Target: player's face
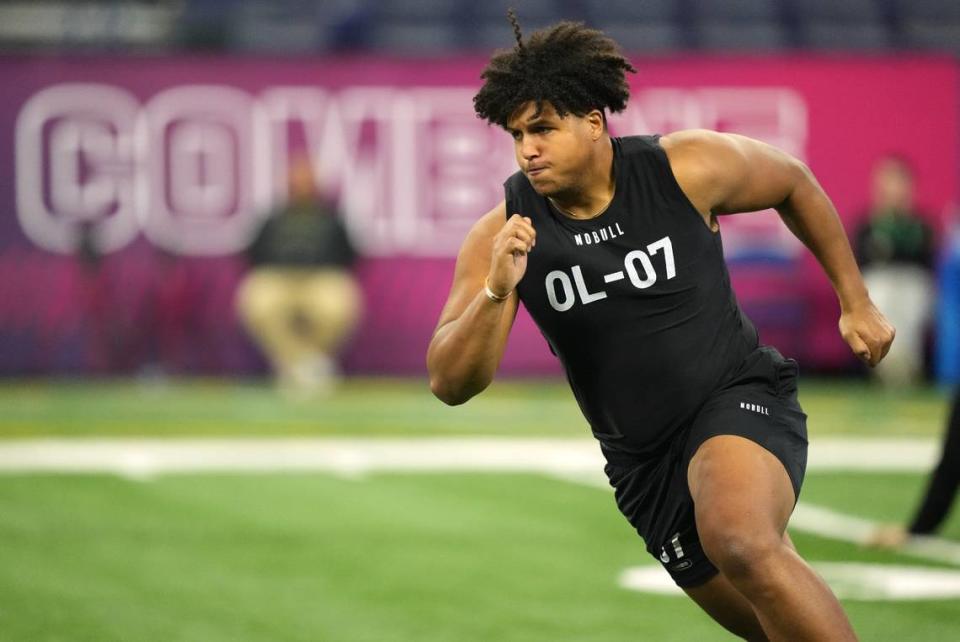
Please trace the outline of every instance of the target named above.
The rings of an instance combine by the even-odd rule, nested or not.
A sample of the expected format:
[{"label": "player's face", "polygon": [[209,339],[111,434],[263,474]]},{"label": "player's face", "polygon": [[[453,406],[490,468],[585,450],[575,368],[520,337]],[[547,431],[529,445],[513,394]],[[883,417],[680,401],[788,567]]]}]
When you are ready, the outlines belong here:
[{"label": "player's face", "polygon": [[550,103],[544,103],[541,112],[537,114],[536,103],[529,102],[519,108],[507,123],[507,131],[513,136],[516,158],[519,166],[539,194],[546,196],[552,196],[579,189],[591,157],[591,144],[595,139],[596,119],[568,114],[561,118]]}]

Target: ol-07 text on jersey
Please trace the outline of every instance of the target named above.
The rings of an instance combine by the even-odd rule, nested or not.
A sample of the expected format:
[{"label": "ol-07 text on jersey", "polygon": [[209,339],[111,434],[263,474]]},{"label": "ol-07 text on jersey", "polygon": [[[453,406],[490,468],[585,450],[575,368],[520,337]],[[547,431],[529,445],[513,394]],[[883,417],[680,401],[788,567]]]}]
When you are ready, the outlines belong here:
[{"label": "ol-07 text on jersey", "polygon": [[[639,249],[628,252],[624,258],[624,270],[603,274],[604,283],[613,283],[627,278],[634,287],[642,290],[653,286],[659,279],[651,257],[663,253],[666,281],[676,277],[676,268],[672,244],[668,235],[646,246],[646,251]],[[553,270],[545,276],[545,284],[548,300],[552,308],[559,312],[566,312],[579,300],[581,304],[585,305],[607,298],[607,293],[603,289],[591,293],[586,284],[580,264],[570,267],[570,275],[564,270]]]}]

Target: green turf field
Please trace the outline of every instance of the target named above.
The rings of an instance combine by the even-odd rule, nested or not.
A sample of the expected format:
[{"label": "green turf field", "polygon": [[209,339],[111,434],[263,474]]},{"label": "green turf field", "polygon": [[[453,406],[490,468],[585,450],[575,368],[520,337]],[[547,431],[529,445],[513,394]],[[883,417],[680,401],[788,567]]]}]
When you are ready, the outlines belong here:
[{"label": "green turf field", "polygon": [[[0,385],[0,437],[73,436],[213,436],[348,435],[357,436],[455,435],[586,436],[586,426],[566,385],[557,381],[534,382],[512,381],[494,383],[489,390],[464,406],[449,408],[432,397],[424,380],[361,379],[347,381],[336,394],[326,399],[296,403],[283,400],[272,389],[256,382],[197,380],[168,383],[39,381],[9,382]],[[802,383],[800,399],[809,417],[810,434],[893,435],[938,435],[945,417],[945,393],[929,387],[891,393],[858,382],[815,380]]]},{"label": "green turf field", "polygon": [[[189,474],[134,480],[108,475],[0,474],[0,640],[50,642],[391,641],[732,640],[685,599],[621,589],[617,578],[628,567],[653,564],[603,488],[531,474],[422,473],[342,477],[326,474]],[[418,382],[353,381],[329,400],[291,405],[259,385],[198,381],[164,385],[53,383],[0,385],[0,433],[9,438],[57,436],[347,436],[500,435],[574,437],[586,430],[563,386],[551,383],[499,385],[466,407],[451,409],[433,401]],[[819,435],[935,435],[940,428],[946,399],[934,389],[883,395],[864,385],[816,381],[802,392],[814,439]],[[877,520],[901,520],[910,511],[924,481],[918,473],[809,473],[802,499],[847,514]],[[845,601],[845,606],[863,640],[960,641],[960,599],[903,601]],[[849,561],[946,567],[945,563],[862,549],[845,541],[794,532],[800,553],[814,562]],[[960,542],[960,516],[954,514],[943,535]]]}]

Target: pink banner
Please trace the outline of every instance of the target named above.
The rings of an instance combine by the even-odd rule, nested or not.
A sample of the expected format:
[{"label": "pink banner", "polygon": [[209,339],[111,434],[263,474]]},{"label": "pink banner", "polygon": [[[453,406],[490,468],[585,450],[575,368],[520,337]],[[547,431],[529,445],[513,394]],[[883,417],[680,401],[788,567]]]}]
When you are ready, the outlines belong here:
[{"label": "pink banner", "polygon": [[[381,59],[257,60],[220,58],[90,59],[8,58],[0,60],[0,146],[7,179],[0,179],[0,200],[11,215],[0,219],[0,292],[15,295],[0,298],[0,369],[5,372],[134,369],[139,361],[159,360],[184,370],[244,371],[256,363],[233,317],[232,290],[243,268],[237,259],[264,213],[283,196],[287,159],[292,151],[309,153],[318,179],[337,196],[352,237],[365,255],[361,270],[368,312],[345,356],[348,370],[367,372],[422,372],[425,348],[452,276],[453,256],[472,222],[502,199],[501,181],[515,169],[509,137],[474,118],[471,101],[484,60],[401,61]],[[766,140],[806,160],[834,200],[849,230],[857,223],[867,202],[871,164],[879,155],[893,152],[909,158],[917,170],[919,204],[939,228],[948,205],[958,200],[958,65],[945,58],[806,58],[639,59],[629,110],[610,121],[615,134],[632,134],[700,127],[736,132]],[[811,366],[834,369],[851,361],[836,331],[837,310],[826,277],[772,213],[726,217],[723,236],[739,297],[767,340]],[[502,368],[510,372],[545,373],[560,371],[535,327],[521,314]],[[121,364],[90,348],[118,322],[130,332],[148,332],[143,324],[120,323],[117,318],[166,318],[146,336],[123,339],[144,348]],[[91,232],[120,286],[89,285],[92,278],[73,259],[81,229]],[[176,274],[205,305],[193,310],[157,274]],[[36,279],[49,279],[51,288],[22,292]],[[142,292],[139,297],[103,294],[126,289]]]}]

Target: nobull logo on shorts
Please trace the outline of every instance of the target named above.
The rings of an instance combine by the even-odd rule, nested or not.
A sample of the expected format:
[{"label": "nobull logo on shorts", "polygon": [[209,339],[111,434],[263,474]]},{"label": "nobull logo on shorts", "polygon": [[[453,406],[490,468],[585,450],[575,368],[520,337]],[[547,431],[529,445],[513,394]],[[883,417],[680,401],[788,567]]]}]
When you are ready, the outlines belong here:
[{"label": "nobull logo on shorts", "polygon": [[740,409],[747,410],[756,413],[764,415],[770,415],[769,409],[764,406],[747,402],[740,402]]}]

